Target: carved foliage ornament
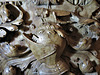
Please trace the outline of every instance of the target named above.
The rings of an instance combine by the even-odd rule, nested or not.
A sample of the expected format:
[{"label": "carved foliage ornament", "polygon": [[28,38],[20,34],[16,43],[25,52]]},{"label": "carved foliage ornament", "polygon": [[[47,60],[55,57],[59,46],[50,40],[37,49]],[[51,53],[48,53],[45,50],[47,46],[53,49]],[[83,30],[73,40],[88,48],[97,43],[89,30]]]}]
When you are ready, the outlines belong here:
[{"label": "carved foliage ornament", "polygon": [[97,70],[100,69],[100,49],[99,45],[100,39],[99,41],[100,33],[100,12],[99,14],[100,4],[95,0],[1,0],[0,3],[0,75],[52,75],[85,75],[90,74],[88,75],[96,74],[100,75],[100,71]]}]

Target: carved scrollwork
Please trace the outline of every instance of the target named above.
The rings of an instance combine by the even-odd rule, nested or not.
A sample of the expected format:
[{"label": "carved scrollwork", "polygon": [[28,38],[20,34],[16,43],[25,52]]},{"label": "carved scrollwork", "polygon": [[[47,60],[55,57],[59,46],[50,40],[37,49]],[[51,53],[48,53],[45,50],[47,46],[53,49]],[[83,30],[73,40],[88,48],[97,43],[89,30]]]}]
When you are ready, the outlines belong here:
[{"label": "carved scrollwork", "polygon": [[99,12],[100,7],[99,0],[98,1],[94,0],[1,0],[0,3],[0,75],[35,75],[75,75],[100,74],[100,71],[97,69],[100,69],[100,46],[99,48],[100,40],[100,11]]}]

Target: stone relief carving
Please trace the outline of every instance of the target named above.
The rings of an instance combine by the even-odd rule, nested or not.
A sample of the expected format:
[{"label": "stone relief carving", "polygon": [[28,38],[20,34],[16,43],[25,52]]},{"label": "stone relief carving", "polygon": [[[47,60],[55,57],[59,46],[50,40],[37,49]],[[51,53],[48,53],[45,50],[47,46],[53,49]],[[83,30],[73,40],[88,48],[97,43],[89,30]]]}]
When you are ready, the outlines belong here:
[{"label": "stone relief carving", "polygon": [[99,48],[100,40],[100,9],[100,1],[98,0],[1,0],[0,3],[0,75],[99,75],[100,73],[99,68],[100,70],[100,46]]}]

